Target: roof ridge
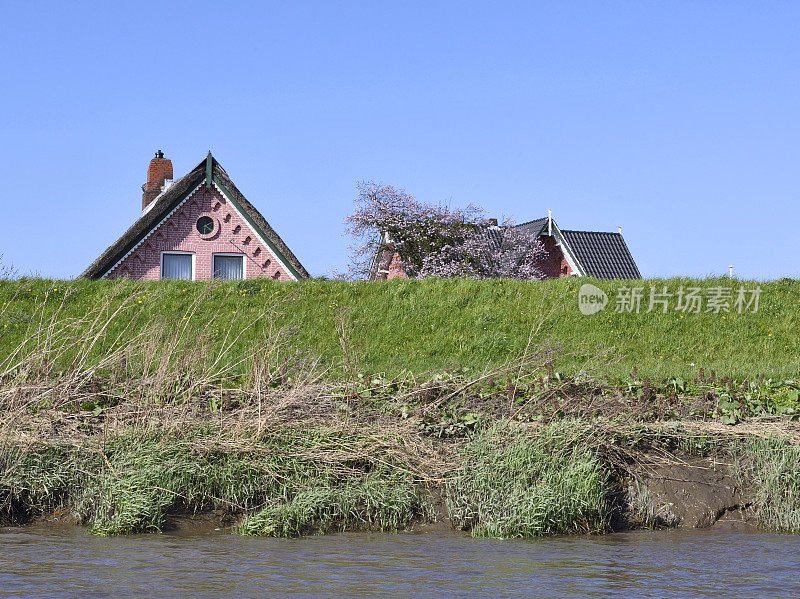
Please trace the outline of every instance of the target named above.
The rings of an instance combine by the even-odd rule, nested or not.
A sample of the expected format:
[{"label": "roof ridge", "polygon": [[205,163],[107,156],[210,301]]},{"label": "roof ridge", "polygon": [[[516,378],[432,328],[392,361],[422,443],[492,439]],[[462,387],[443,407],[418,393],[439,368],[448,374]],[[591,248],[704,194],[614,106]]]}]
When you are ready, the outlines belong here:
[{"label": "roof ridge", "polygon": [[618,235],[620,236],[623,235],[619,232],[607,231],[591,231],[579,230],[563,229],[559,229],[563,232],[578,233],[602,234]]},{"label": "roof ridge", "polygon": [[521,223],[517,223],[513,226],[521,226],[545,220],[546,221],[548,217],[546,216],[542,218],[532,219],[532,220]]}]

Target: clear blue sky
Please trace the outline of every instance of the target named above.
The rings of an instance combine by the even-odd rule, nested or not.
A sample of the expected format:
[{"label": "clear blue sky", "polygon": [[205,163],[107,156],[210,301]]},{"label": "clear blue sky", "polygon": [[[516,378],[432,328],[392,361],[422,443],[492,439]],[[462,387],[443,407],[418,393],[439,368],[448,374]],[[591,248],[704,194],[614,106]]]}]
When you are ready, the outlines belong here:
[{"label": "clear blue sky", "polygon": [[730,263],[743,278],[800,277],[800,40],[800,4],[789,2],[380,2],[165,2],[155,3],[3,2],[0,169],[5,183],[0,250],[22,273],[65,278],[76,276],[140,215],[141,186],[149,159],[159,147],[172,159],[179,177],[211,151],[315,276],[346,267],[349,249],[342,221],[351,209],[356,181],[368,178],[402,187],[422,200],[485,206],[489,216],[511,216],[520,222],[545,215],[549,206],[561,228],[615,231],[619,224],[644,276],[726,274]]}]

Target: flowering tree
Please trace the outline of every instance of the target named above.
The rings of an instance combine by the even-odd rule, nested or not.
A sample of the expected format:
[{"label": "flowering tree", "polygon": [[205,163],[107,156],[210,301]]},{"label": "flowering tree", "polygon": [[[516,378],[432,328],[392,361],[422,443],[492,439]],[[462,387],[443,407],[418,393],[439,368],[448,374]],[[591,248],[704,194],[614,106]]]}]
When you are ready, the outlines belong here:
[{"label": "flowering tree", "polygon": [[468,231],[460,242],[454,245],[446,245],[424,258],[420,276],[490,278],[507,278],[529,280],[538,280],[544,277],[540,263],[546,254],[542,242],[529,232],[516,228],[511,221],[507,221],[494,232],[487,231],[486,227],[476,227]]},{"label": "flowering tree", "polygon": [[348,232],[358,240],[351,269],[355,276],[365,276],[369,274],[376,256],[399,254],[406,275],[410,277],[451,277],[539,279],[543,277],[540,263],[545,254],[543,244],[533,235],[515,227],[511,221],[504,222],[502,227],[489,227],[480,208],[470,205],[463,209],[452,209],[446,206],[425,204],[418,201],[401,189],[365,182],[359,183],[355,211],[347,218]]}]

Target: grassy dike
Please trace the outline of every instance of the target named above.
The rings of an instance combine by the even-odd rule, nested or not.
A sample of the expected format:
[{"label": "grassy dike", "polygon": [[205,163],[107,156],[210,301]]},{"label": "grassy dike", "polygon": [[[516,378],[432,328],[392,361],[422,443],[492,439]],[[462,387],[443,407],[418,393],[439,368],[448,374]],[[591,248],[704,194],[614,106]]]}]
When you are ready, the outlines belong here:
[{"label": "grassy dike", "polygon": [[[336,325],[343,310],[354,323],[351,341],[362,351],[361,370],[393,377],[407,371],[419,374],[460,366],[478,371],[500,365],[525,351],[532,333],[534,343],[554,342],[566,350],[554,363],[557,370],[573,375],[599,352],[611,353],[618,361],[605,367],[603,373],[626,380],[635,365],[641,377],[694,379],[699,367],[738,380],[764,375],[773,380],[798,378],[800,371],[800,281],[784,280],[769,282],[675,279],[638,281],[646,290],[641,314],[612,312],[618,290],[631,282],[560,279],[540,282],[453,280],[397,281],[379,284],[317,281],[289,284],[255,281],[209,288],[205,283],[160,282],[154,283],[31,280],[20,282],[0,282],[0,353],[20,343],[45,302],[45,317],[59,308],[64,316],[78,318],[111,300],[111,309],[134,293],[138,302],[125,315],[131,325],[121,340],[149,327],[154,320],[179,321],[197,298],[204,299],[193,313],[193,325],[207,332],[241,330],[239,352],[263,334],[264,327],[246,327],[269,306],[275,307],[269,324],[295,329],[291,344],[294,348],[316,352],[333,371],[341,370],[342,348]],[[646,314],[650,285],[676,292],[679,287],[762,287],[758,314],[719,313],[682,314],[671,308],[665,315],[658,309]],[[592,282],[608,293],[610,304],[603,312],[585,317],[577,309],[577,291],[583,282]],[[116,321],[92,351],[95,357],[101,355],[124,323]],[[222,343],[222,335],[210,338],[212,343]]]},{"label": "grassy dike", "polygon": [[[798,354],[791,333],[800,312],[800,284],[790,280],[763,284],[758,314],[614,314],[580,315],[575,297],[578,282],[410,281],[375,285],[320,281],[289,285],[255,281],[234,285],[26,280],[0,283],[0,522],[21,524],[39,518],[70,518],[103,535],[166,530],[177,515],[212,514],[241,534],[286,537],[343,530],[399,530],[440,522],[479,536],[510,537],[608,531],[619,527],[675,524],[681,517],[664,518],[656,497],[647,493],[647,471],[655,463],[701,460],[711,474],[726,473],[741,491],[728,507],[748,512],[750,521],[770,529],[800,532],[800,429],[797,424]],[[728,281],[674,281],[654,285],[711,287]],[[596,282],[613,300],[618,285]]]}]

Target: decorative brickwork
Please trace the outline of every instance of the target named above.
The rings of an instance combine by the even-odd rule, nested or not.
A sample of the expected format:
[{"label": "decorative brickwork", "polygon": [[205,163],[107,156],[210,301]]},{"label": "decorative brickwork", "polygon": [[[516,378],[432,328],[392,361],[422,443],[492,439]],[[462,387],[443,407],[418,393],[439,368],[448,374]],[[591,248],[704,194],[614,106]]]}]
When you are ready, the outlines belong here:
[{"label": "decorative brickwork", "polygon": [[[156,280],[161,278],[161,256],[163,252],[186,252],[194,254],[194,280],[212,279],[212,258],[215,253],[244,255],[245,278],[268,277],[277,280],[285,281],[293,280],[278,258],[239,214],[216,187],[208,188],[200,186],[170,215],[150,232],[148,236],[113,268],[106,276],[110,278],[126,277],[131,279]],[[211,234],[200,234],[196,225],[200,216],[210,216],[214,222],[214,229]]]}]

